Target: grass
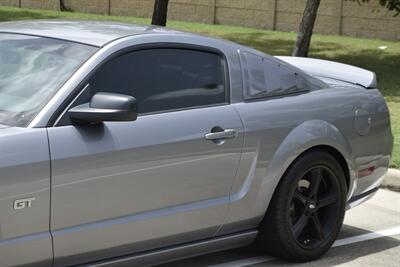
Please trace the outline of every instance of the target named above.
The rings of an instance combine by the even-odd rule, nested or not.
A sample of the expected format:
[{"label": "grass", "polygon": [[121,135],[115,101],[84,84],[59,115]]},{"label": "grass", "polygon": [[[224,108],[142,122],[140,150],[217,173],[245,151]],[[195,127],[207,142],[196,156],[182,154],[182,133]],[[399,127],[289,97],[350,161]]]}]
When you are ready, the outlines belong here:
[{"label": "grass", "polygon": [[[310,57],[322,58],[345,63],[365,68],[376,72],[379,80],[379,87],[387,102],[391,113],[392,131],[395,138],[395,143],[391,167],[400,168],[400,42],[373,39],[357,38],[338,36],[330,36],[314,34],[311,46]],[[213,36],[231,40],[260,50],[273,55],[290,55],[296,37],[296,33],[279,32],[241,27],[218,25],[213,25],[174,21],[169,21],[168,26],[174,28]],[[129,17],[106,16],[80,13],[63,12],[36,10],[11,8],[9,7],[0,7],[0,21],[4,21],[28,19],[68,19],[109,20],[143,24],[148,24],[150,19]],[[377,48],[381,46],[388,46],[384,51]]]}]

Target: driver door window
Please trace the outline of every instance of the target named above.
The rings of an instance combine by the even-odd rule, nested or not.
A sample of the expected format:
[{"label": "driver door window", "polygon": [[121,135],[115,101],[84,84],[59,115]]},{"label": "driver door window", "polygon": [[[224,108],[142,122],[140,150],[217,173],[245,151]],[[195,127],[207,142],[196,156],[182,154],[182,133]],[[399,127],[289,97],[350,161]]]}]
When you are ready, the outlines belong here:
[{"label": "driver door window", "polygon": [[212,53],[194,50],[180,49],[149,49],[132,52],[119,57],[113,60],[102,67],[90,81],[91,95],[100,92],[107,92],[124,94],[134,96],[138,102],[138,109],[139,113],[151,113],[222,104],[227,102],[225,91],[224,66],[222,59],[219,55]]}]

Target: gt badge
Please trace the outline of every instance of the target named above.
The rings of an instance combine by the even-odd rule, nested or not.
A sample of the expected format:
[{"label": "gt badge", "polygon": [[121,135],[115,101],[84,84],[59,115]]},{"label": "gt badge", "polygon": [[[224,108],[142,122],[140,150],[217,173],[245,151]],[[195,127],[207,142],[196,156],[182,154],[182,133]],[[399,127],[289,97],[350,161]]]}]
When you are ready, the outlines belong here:
[{"label": "gt badge", "polygon": [[14,210],[20,210],[25,208],[29,208],[32,207],[32,202],[37,199],[33,197],[31,198],[22,199],[16,200],[14,202]]}]

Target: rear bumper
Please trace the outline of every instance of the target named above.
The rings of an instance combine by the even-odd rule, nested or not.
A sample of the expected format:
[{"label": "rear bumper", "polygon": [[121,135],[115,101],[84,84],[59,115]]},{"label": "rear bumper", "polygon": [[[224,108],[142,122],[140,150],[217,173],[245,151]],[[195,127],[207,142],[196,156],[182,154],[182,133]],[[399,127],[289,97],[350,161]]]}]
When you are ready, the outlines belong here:
[{"label": "rear bumper", "polygon": [[[366,161],[361,164],[358,164],[357,173],[356,187],[350,199],[365,192],[369,191],[374,188],[379,186],[383,181],[384,176],[387,174],[388,168],[390,161],[390,155],[384,155],[386,156],[381,156],[371,161]],[[372,167],[373,171],[371,174],[361,177],[359,172],[368,168]]]},{"label": "rear bumper", "polygon": [[383,157],[364,166],[360,168],[363,169],[372,166],[374,167],[374,172],[364,177],[356,178],[354,185],[354,190],[348,200],[346,209],[350,209],[355,207],[370,199],[379,189],[388,170],[389,161],[389,157]]},{"label": "rear bumper", "polygon": [[354,208],[354,207],[359,205],[373,197],[380,188],[380,184],[379,186],[373,188],[365,192],[358,195],[354,196],[347,202],[347,206],[346,209],[349,209]]}]

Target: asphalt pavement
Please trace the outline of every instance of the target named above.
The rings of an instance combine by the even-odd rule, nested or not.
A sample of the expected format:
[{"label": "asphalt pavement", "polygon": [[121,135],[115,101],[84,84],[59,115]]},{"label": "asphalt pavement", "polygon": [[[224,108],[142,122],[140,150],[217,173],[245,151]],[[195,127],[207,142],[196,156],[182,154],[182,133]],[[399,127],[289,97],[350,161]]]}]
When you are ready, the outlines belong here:
[{"label": "asphalt pavement", "polygon": [[239,267],[252,266],[256,267],[277,266],[305,266],[309,267],[330,266],[360,266],[364,267],[371,266],[400,266],[400,193],[381,189],[377,193],[373,198],[357,207],[347,212],[342,230],[332,249],[322,258],[313,262],[304,264],[296,264],[290,263],[265,255],[255,254],[248,247],[192,258],[185,260],[162,265],[158,267],[198,267],[202,266],[219,267]]}]

